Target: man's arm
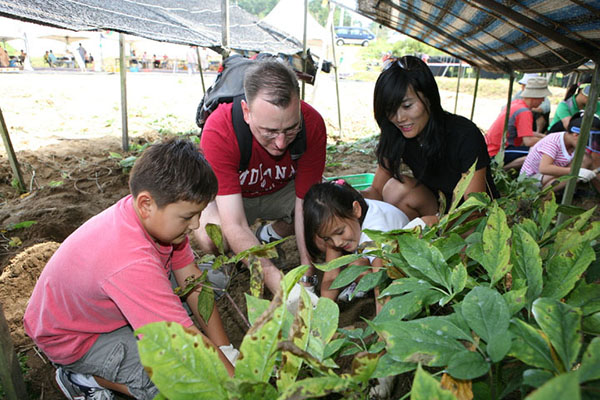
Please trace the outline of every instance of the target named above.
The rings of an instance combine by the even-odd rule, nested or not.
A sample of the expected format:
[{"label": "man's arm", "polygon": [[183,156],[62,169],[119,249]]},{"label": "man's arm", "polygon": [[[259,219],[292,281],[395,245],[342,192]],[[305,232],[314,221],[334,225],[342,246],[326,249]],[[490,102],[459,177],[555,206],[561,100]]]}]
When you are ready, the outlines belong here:
[{"label": "man's arm", "polygon": [[311,261],[306,245],[304,234],[303,211],[303,199],[296,197],[295,204],[295,212],[294,225],[296,238],[300,259],[301,264],[306,265],[311,265]]},{"label": "man's arm", "polygon": [[524,145],[530,147],[534,145],[540,140],[541,140],[541,138],[536,136],[526,136],[522,138],[522,140]]},{"label": "man's arm", "polygon": [[[245,213],[241,194],[236,194],[220,196],[215,197],[221,223],[221,229],[228,242],[231,249],[236,254],[260,244],[248,224]],[[277,268],[269,259],[261,258],[260,260],[263,267],[264,277],[264,282],[271,292],[275,293],[280,289],[281,273]]]}]

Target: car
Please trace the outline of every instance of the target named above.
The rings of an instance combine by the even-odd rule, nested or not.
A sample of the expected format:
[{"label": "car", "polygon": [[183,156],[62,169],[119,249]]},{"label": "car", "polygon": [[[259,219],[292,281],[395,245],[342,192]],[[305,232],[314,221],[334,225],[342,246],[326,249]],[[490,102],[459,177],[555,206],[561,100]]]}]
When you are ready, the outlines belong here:
[{"label": "car", "polygon": [[367,29],[359,27],[341,26],[335,27],[336,43],[339,47],[345,44],[359,44],[363,46],[367,46],[371,40],[375,39],[375,35]]}]

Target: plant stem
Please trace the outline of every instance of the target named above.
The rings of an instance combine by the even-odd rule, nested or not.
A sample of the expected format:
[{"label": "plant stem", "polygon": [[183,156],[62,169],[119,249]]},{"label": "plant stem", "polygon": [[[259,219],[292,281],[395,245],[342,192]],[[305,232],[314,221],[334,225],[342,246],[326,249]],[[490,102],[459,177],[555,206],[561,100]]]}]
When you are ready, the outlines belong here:
[{"label": "plant stem", "polygon": [[491,367],[489,371],[490,385],[491,400],[496,400],[496,389],[494,384],[494,380],[492,370],[492,368]]},{"label": "plant stem", "polygon": [[251,326],[249,322],[241,310],[237,305],[230,295],[227,291],[224,291],[224,293],[227,298],[233,306],[234,308],[238,313],[249,329]]}]

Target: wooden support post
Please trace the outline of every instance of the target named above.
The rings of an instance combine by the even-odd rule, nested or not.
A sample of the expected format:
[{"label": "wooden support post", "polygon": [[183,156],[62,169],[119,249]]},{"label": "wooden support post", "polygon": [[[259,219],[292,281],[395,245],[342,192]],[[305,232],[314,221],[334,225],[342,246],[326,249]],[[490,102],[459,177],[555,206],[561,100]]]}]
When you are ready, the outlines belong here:
[{"label": "wooden support post", "polygon": [[456,94],[454,108],[454,114],[456,114],[457,110],[458,99],[459,95],[460,87],[460,82],[463,69],[462,68],[462,61],[460,60],[459,59],[458,76],[456,91]]},{"label": "wooden support post", "polygon": [[[342,125],[341,112],[340,101],[339,88],[338,65],[335,49],[335,35],[333,23],[330,25],[330,29],[332,48],[332,52],[334,67],[336,87],[336,95],[338,115],[338,126],[340,138],[342,138]],[[330,14],[334,12],[334,8],[331,8]],[[330,4],[330,7],[335,7]]]},{"label": "wooden support post", "polygon": [[512,99],[512,90],[515,76],[513,71],[511,71],[510,74],[508,94],[507,101],[505,117],[503,132],[499,152],[496,154],[495,159],[500,167],[504,167],[504,160],[505,146],[508,127],[508,123],[510,115],[510,111]]},{"label": "wooden support post", "polygon": [[120,62],[120,75],[121,97],[121,106],[122,128],[122,147],[124,151],[128,151],[129,147],[128,142],[128,127],[127,104],[126,79],[126,72],[127,68],[125,60],[124,39],[124,34],[119,32],[119,40]]},{"label": "wooden support post", "polygon": [[[303,47],[302,56],[303,64],[302,72],[306,74],[307,66],[307,32],[308,10],[308,0],[304,0],[304,13],[303,36]],[[305,93],[306,89],[305,84],[306,84],[304,80],[302,80],[301,85],[301,99],[304,100],[305,98]],[[316,80],[316,75],[315,78]]]},{"label": "wooden support post", "polygon": [[476,79],[474,89],[473,100],[471,113],[470,120],[472,121],[474,116],[474,112],[475,108],[477,95],[478,91],[478,87],[480,76],[480,68],[476,66]]},{"label": "wooden support post", "polygon": [[0,304],[0,380],[7,400],[21,400],[29,398],[27,394],[25,385],[17,356],[14,349],[7,322],[3,313],[2,304]]},{"label": "wooden support post", "polygon": [[11,142],[9,134],[3,115],[1,108],[0,111],[0,133],[2,137],[3,142],[9,161],[14,177],[17,181],[18,189],[20,193],[25,192],[25,184],[23,180],[18,161]]},{"label": "wooden support post", "polygon": [[203,73],[203,68],[200,55],[199,48],[198,46],[195,46],[198,63],[199,72],[200,74],[203,92],[203,97],[206,93],[205,83]]}]

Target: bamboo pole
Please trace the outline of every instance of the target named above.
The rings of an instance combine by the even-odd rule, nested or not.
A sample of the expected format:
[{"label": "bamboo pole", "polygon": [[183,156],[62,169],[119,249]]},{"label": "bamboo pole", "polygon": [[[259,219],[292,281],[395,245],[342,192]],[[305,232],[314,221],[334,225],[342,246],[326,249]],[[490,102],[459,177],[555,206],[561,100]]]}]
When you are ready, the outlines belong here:
[{"label": "bamboo pole", "polygon": [[16,154],[12,145],[9,134],[3,115],[1,108],[0,110],[0,132],[13,174],[17,182],[19,192],[21,193],[25,192],[25,184],[21,173],[19,164],[17,159]]},{"label": "bamboo pole", "polygon": [[474,90],[472,108],[470,118],[471,122],[472,121],[474,116],[476,102],[478,90],[478,86],[480,77],[480,68],[476,66],[476,78]]},{"label": "bamboo pole", "polygon": [[205,82],[203,74],[203,69],[200,55],[199,48],[198,46],[195,46],[198,63],[199,72],[200,74],[203,92],[203,97],[206,93]]},{"label": "bamboo pole", "polygon": [[457,83],[455,100],[454,109],[454,114],[456,114],[460,87],[460,83],[462,72],[462,62],[463,61],[459,60],[458,74],[458,78]]},{"label": "bamboo pole", "polygon": [[5,393],[7,400],[21,400],[29,398],[26,389],[19,363],[18,358],[15,352],[7,322],[2,309],[2,305],[0,302],[0,382],[2,382],[2,387]]},{"label": "bamboo pole", "polygon": [[125,61],[124,34],[120,32],[119,37],[120,68],[121,105],[122,131],[122,147],[124,151],[128,151],[129,147],[128,140],[128,127],[127,104],[126,79],[126,69],[127,69]]},{"label": "bamboo pole", "polygon": [[[332,48],[333,63],[335,75],[336,90],[336,94],[338,117],[338,126],[340,138],[342,138],[342,126],[341,111],[340,102],[339,87],[338,64],[335,49],[335,35],[333,23],[331,23],[330,28]],[[335,8],[330,3],[330,7],[332,7],[330,12],[333,13]]]},{"label": "bamboo pole", "polygon": [[510,115],[510,111],[512,98],[512,92],[515,75],[514,77],[514,71],[510,72],[509,86],[507,100],[503,132],[502,135],[502,140],[500,146],[499,152],[496,154],[495,158],[498,164],[503,167],[504,165],[504,160],[505,146],[508,127],[508,123]]}]

